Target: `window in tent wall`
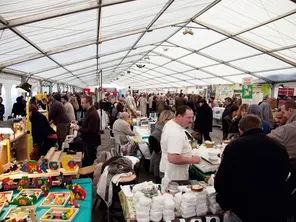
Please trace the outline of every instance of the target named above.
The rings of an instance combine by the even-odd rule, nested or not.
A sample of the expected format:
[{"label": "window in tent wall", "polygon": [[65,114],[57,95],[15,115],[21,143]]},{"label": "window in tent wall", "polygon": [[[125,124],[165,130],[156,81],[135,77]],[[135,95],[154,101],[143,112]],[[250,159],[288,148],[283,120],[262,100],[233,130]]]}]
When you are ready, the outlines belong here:
[{"label": "window in tent wall", "polygon": [[5,112],[4,115],[7,119],[8,113],[6,102],[6,93],[5,88],[3,83],[2,88],[1,94],[2,92],[1,96],[3,100],[2,104],[3,104],[5,108]]}]

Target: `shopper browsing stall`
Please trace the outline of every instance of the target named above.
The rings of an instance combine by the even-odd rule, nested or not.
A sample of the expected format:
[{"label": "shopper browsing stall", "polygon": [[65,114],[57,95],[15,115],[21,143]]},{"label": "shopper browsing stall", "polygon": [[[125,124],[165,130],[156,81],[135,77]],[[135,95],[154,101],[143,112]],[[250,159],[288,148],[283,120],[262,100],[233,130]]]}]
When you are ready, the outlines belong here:
[{"label": "shopper browsing stall", "polygon": [[128,124],[129,118],[129,114],[126,112],[122,112],[120,113],[119,114],[119,118],[114,122],[112,130],[117,144],[123,144],[128,142],[126,136],[132,136],[136,135],[131,130],[129,122]]},{"label": "shopper browsing stall", "polygon": [[254,115],[247,115],[240,120],[239,127],[241,137],[229,144],[224,151],[221,164],[215,178],[215,188],[217,192],[217,201],[226,212],[225,221],[261,222],[265,221],[272,222],[279,222],[283,221],[285,215],[286,191],[286,180],[290,170],[289,157],[287,152],[284,147],[274,140],[266,136],[262,130],[262,122],[260,118]]},{"label": "shopper browsing stall", "polygon": [[65,140],[70,128],[70,120],[66,113],[66,110],[62,103],[60,102],[61,98],[62,97],[58,94],[57,94],[53,96],[55,97],[49,99],[49,121],[54,123],[56,126],[56,130],[58,141],[59,146],[61,149],[63,141]]},{"label": "shopper browsing stall", "polygon": [[3,121],[3,117],[5,113],[5,106],[2,104],[3,100],[1,96],[0,99],[0,121]]},{"label": "shopper browsing stall", "polygon": [[270,104],[272,100],[272,98],[271,97],[267,95],[268,96],[264,96],[263,101],[260,105],[261,118],[266,121],[271,129],[274,128],[274,120],[270,105]]},{"label": "shopper browsing stall", "polygon": [[83,161],[83,166],[89,166],[93,164],[95,159],[96,159],[97,149],[98,146],[101,145],[100,126],[100,120],[99,115],[97,111],[93,106],[92,97],[90,96],[84,96],[81,100],[81,105],[85,112],[85,115],[82,122],[79,122],[80,127],[75,125],[74,130],[76,130],[81,134],[83,145],[84,158]]},{"label": "shopper browsing stall", "polygon": [[196,156],[192,156],[192,148],[187,137],[184,129],[192,124],[194,114],[191,108],[187,106],[183,105],[177,109],[175,117],[171,120],[166,123],[163,129],[161,137],[161,144],[162,156],[160,164],[160,172],[166,173],[170,180],[189,180],[189,172],[188,172],[190,164],[196,164],[200,162],[200,157]]}]

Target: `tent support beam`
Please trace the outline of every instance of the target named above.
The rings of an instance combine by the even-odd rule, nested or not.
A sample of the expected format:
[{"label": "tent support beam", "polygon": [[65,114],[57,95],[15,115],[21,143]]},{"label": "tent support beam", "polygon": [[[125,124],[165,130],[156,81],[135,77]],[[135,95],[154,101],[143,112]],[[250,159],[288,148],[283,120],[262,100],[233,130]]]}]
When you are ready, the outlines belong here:
[{"label": "tent support beam", "polygon": [[[96,44],[97,42],[95,39],[94,40],[90,40],[78,42],[58,47],[54,49],[44,52],[48,55],[52,55],[80,48]],[[0,63],[0,68],[9,66],[36,59],[44,57],[43,56],[43,54],[39,53],[32,53],[25,56],[16,58],[12,61],[7,62],[3,63]],[[101,38],[99,42],[99,44],[100,44],[106,41],[109,41],[136,34],[142,33],[146,30],[144,29],[140,30],[137,30],[129,32],[128,33],[110,37],[106,38]],[[160,26],[153,29],[148,30],[151,31],[167,27],[170,27],[176,24],[183,24],[187,22],[188,24],[188,20],[186,21],[180,22],[178,23]],[[130,47],[127,49],[121,50],[111,53],[113,54],[124,51],[129,51]],[[144,45],[139,47],[144,47],[148,45]]]},{"label": "tent support beam", "polygon": [[[74,76],[79,79],[79,77],[78,77],[72,73],[72,72],[67,69],[62,65],[55,60],[49,56],[39,47],[31,41],[25,36],[21,33],[15,28],[9,28],[9,30],[10,30],[33,47],[41,53],[46,57],[70,73]],[[0,23],[5,24],[5,19],[4,21],[1,17],[0,22]]]},{"label": "tent support beam", "polygon": [[[97,28],[97,32],[96,49],[96,75],[98,78],[100,74],[99,73],[99,46],[100,48],[99,44],[100,38],[101,20],[102,9],[100,6],[98,9],[98,15]],[[97,0],[99,5],[103,4],[102,3],[102,0]],[[101,81],[100,84],[102,85]],[[100,77],[99,80],[101,79]]]},{"label": "tent support beam", "polygon": [[148,25],[146,28],[147,29],[143,32],[142,33],[138,38],[129,51],[126,55],[121,61],[115,69],[119,66],[120,66],[123,61],[130,53],[136,46],[140,41],[143,37],[161,16],[171,5],[174,1],[175,0],[169,0],[165,5],[160,11],[153,19]]},{"label": "tent support beam", "polygon": [[286,59],[286,58],[272,52],[270,52],[264,48],[254,44],[248,41],[237,36],[229,33],[216,27],[215,27],[212,25],[207,24],[203,22],[197,21],[193,21],[197,24],[210,29],[216,32],[228,37],[246,45],[263,53],[271,56],[284,62],[296,67],[296,62]]},{"label": "tent support beam", "polygon": [[[178,45],[172,42],[168,41],[165,41],[168,43],[174,45],[174,47],[181,48],[189,51],[192,52],[191,54],[195,53],[200,55],[206,57],[206,54],[199,52],[202,50],[195,50],[191,48]],[[258,52],[260,53],[256,53],[256,54],[243,57],[242,57],[235,59],[225,61],[217,59],[219,61],[223,62],[223,64],[224,64],[241,60],[251,58],[257,56],[263,55],[266,53]],[[276,52],[293,48],[296,48],[296,44],[293,45],[287,46],[286,46],[271,50],[267,51],[270,52]],[[205,68],[217,65],[215,64],[211,65],[209,65],[201,67],[201,68]],[[182,56],[177,59],[182,58],[188,56],[189,54]],[[215,58],[209,56],[209,58],[215,60]],[[284,67],[283,69],[285,69]],[[277,68],[276,70],[278,70]]]},{"label": "tent support beam", "polygon": [[[6,69],[2,69],[0,72],[1,73],[12,75],[20,77],[24,76],[28,77],[32,74],[28,73],[22,71],[16,70],[5,68]],[[52,82],[50,83],[56,82],[56,80],[43,78],[41,77],[31,76],[30,79],[41,81]],[[68,83],[64,83],[62,84],[66,84]],[[62,83],[61,81],[60,83]]]},{"label": "tent support beam", "polygon": [[[187,49],[189,48],[181,47],[182,48],[190,51],[194,53],[204,57],[210,59],[219,63],[220,64],[225,65],[229,67],[233,68],[246,74],[252,75],[252,76],[263,80],[269,83],[273,83],[274,82],[269,79],[262,77],[259,76],[254,73],[247,70],[245,70],[229,63],[218,59],[201,52],[193,50]],[[170,44],[174,44],[175,45],[174,43],[169,42]],[[211,65],[214,66],[216,65]],[[202,72],[202,69],[201,70]]]},{"label": "tent support beam", "polygon": [[28,24],[46,20],[56,18],[67,15],[70,15],[75,13],[87,11],[104,7],[110,6],[127,2],[136,1],[134,0],[118,0],[113,2],[105,4],[97,4],[96,2],[92,2],[79,4],[75,5],[77,6],[60,8],[53,11],[50,11],[33,15],[30,15],[25,17],[14,19],[9,20],[6,24],[3,24],[3,26],[0,26],[0,30]]},{"label": "tent support beam", "polygon": [[[213,7],[221,1],[222,0],[216,0],[214,1],[202,10],[200,11],[190,19],[191,20],[187,22],[175,32],[170,36],[166,39],[161,42],[161,43],[151,50],[146,53],[143,57],[144,58],[146,56],[156,48],[160,45],[162,44],[172,37],[181,30],[187,25],[188,25],[193,18],[195,19],[200,16]],[[131,66],[135,64],[136,63],[134,63],[128,68],[133,67]]]},{"label": "tent support beam", "polygon": [[[165,55],[161,53],[157,52],[152,52],[158,55],[171,60],[175,62],[177,62],[183,65],[185,65],[194,69],[197,70],[204,72],[213,76],[214,77],[216,77],[226,80],[226,81],[234,83],[233,81],[226,79],[223,78],[223,76],[218,76],[218,75],[211,72],[205,70],[201,68],[191,65],[181,61]],[[163,66],[170,63],[171,62],[164,64]]]},{"label": "tent support beam", "polygon": [[[94,59],[96,59],[96,55],[90,57],[66,63],[62,64],[65,66],[68,66],[74,64],[75,64],[86,61]],[[36,72],[32,72],[33,75],[44,72],[59,68],[61,67],[59,66],[56,66],[52,67],[40,70]],[[102,54],[98,57],[101,58],[105,56],[108,56],[123,52],[130,50],[128,49],[124,49],[122,50],[110,53],[104,54]],[[135,54],[132,56],[140,55],[146,52],[140,52],[142,53]],[[103,63],[106,63],[114,61],[115,60],[109,60],[105,62]],[[81,70],[79,69],[75,70],[71,70],[74,72],[75,71]],[[121,59],[124,57],[121,57],[117,59]],[[143,47],[145,47],[144,45]],[[140,46],[139,48],[141,48]]]},{"label": "tent support beam", "polygon": [[[232,34],[228,33],[227,37],[209,45],[202,48],[197,51],[200,51],[212,46],[224,41],[232,37],[229,36],[237,36],[239,35],[263,26],[279,20],[291,15],[295,14],[296,12],[296,10],[292,10],[284,14],[268,20],[257,25],[253,26],[249,28],[239,32],[235,34]],[[193,20],[191,21],[197,24],[202,25],[198,23],[200,22],[200,21]],[[208,27],[202,26],[210,30],[214,31],[216,31]],[[220,34],[222,34],[221,32]]]}]

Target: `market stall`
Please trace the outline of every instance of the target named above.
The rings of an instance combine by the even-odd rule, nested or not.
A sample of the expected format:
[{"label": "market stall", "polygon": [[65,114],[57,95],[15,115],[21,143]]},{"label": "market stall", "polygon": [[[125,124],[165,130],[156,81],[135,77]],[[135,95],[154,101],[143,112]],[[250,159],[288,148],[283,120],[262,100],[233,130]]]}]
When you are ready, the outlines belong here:
[{"label": "market stall", "polygon": [[[77,222],[81,221],[90,222],[91,220],[92,192],[93,190],[91,181],[88,177],[87,179],[72,180],[73,186],[69,188],[51,187],[47,196],[43,196],[44,192],[39,189],[30,188],[21,191],[13,190],[12,192],[12,196],[8,196],[9,201],[2,197],[0,201],[4,200],[6,202],[2,209],[1,220],[8,217],[13,218],[19,218],[15,221],[35,221],[31,220],[36,212],[36,217],[38,221],[61,221],[59,220]],[[25,206],[24,205],[27,200],[30,201],[31,194],[36,195],[37,200],[32,204]],[[1,192],[0,195],[5,194],[7,195],[11,192],[5,191],[5,193]],[[22,193],[22,200],[18,199],[20,193]],[[80,189],[80,193],[75,191],[72,187],[76,189]],[[34,213],[32,215],[29,209],[33,209]],[[21,210],[15,207],[22,206]],[[25,217],[28,220],[24,220]],[[74,197],[71,195],[74,194]]]},{"label": "market stall", "polygon": [[126,221],[131,222],[150,221],[148,220],[157,221],[200,221],[212,221],[222,221],[222,211],[215,199],[216,197],[215,190],[212,186],[205,183],[197,183],[193,185],[188,182],[188,185],[179,186],[175,182],[169,183],[165,193],[161,195],[160,190],[160,185],[150,182],[146,182],[136,185],[131,188],[131,186],[121,186],[122,190],[119,194],[120,201],[123,211],[124,216]]},{"label": "market stall", "polygon": [[6,129],[6,130],[11,128],[11,132],[7,131],[7,132],[3,131],[3,133],[0,133],[1,134],[0,139],[0,173],[4,172],[3,171],[3,165],[14,160],[21,161],[28,159],[29,159],[29,154],[30,150],[28,148],[29,136],[27,133],[26,126],[27,128],[25,119],[18,119],[13,122],[11,121],[5,121],[6,123],[2,122],[2,124],[11,125],[10,127],[5,126],[1,129]]}]

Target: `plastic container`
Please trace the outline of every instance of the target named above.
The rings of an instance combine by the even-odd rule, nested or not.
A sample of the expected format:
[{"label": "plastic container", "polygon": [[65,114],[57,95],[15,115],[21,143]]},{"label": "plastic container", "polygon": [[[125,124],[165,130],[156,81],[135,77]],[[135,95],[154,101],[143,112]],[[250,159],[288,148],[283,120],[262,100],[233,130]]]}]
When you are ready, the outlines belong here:
[{"label": "plastic container", "polygon": [[167,191],[169,183],[170,183],[170,179],[168,177],[166,172],[165,174],[161,181],[161,193],[165,193]]}]

